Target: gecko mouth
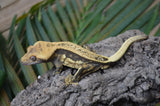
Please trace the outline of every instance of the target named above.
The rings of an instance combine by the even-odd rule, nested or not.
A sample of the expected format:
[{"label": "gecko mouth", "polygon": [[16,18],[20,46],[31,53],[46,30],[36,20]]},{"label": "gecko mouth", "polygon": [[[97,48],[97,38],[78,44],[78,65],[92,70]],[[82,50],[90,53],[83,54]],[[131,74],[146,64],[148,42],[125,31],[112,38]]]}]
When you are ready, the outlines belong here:
[{"label": "gecko mouth", "polygon": [[31,63],[23,62],[21,60],[21,64],[26,65],[31,65],[35,63]]},{"label": "gecko mouth", "polygon": [[42,63],[42,61],[29,62],[22,62],[21,60],[21,64],[26,65],[32,65]]}]

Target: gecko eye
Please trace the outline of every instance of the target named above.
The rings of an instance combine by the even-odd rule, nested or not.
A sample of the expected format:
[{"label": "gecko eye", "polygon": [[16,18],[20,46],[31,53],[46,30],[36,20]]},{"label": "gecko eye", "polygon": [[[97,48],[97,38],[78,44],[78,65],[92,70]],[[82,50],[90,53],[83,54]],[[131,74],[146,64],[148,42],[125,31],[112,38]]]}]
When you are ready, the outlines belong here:
[{"label": "gecko eye", "polygon": [[33,61],[36,61],[36,56],[32,56],[29,58]]}]

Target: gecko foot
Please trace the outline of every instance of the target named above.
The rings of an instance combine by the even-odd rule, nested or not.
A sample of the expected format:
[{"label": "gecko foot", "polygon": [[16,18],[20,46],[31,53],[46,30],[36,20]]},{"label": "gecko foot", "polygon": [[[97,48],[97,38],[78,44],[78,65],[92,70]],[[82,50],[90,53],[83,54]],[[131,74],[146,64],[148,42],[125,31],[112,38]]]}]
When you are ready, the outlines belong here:
[{"label": "gecko foot", "polygon": [[67,85],[74,84],[74,85],[78,85],[78,82],[75,82],[73,76],[74,75],[69,74],[71,75],[68,75],[65,79],[66,86]]}]

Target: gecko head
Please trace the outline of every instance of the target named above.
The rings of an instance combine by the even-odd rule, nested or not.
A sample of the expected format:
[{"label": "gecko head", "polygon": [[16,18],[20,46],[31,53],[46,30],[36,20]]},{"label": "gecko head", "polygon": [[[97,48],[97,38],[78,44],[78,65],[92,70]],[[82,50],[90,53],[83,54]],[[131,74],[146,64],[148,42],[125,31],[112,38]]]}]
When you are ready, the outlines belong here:
[{"label": "gecko head", "polygon": [[27,53],[21,58],[21,63],[25,65],[28,65],[40,63],[47,61],[48,59],[51,55],[50,51],[48,51],[52,49],[46,47],[47,43],[48,42],[41,41],[36,42],[33,46],[29,46],[27,49]]},{"label": "gecko head", "polygon": [[27,52],[21,59],[21,63],[25,65],[28,65],[40,63],[42,62],[42,59],[38,57],[37,53],[40,53],[40,50],[34,46],[30,46],[27,48]]}]

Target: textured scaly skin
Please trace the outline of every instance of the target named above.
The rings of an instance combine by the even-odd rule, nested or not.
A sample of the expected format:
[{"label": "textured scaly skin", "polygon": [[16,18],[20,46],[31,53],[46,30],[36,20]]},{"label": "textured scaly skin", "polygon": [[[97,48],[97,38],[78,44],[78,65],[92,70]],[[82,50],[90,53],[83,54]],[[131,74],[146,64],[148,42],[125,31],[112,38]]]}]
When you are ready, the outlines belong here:
[{"label": "textured scaly skin", "polygon": [[63,66],[67,66],[73,68],[78,69],[74,76],[70,75],[65,79],[66,84],[71,84],[71,83],[79,81],[81,77],[85,76],[87,74],[91,73],[100,69],[103,69],[108,68],[110,63],[118,61],[125,53],[129,46],[134,42],[140,40],[147,39],[147,36],[143,35],[139,35],[131,37],[125,41],[121,47],[115,54],[110,57],[103,56],[90,51],[90,50],[84,48],[80,46],[70,42],[52,42],[40,41],[36,42],[33,46],[29,46],[27,50],[27,53],[21,58],[21,62],[26,65],[37,64],[37,63],[48,62],[52,61],[56,68],[56,70],[60,72]]}]

